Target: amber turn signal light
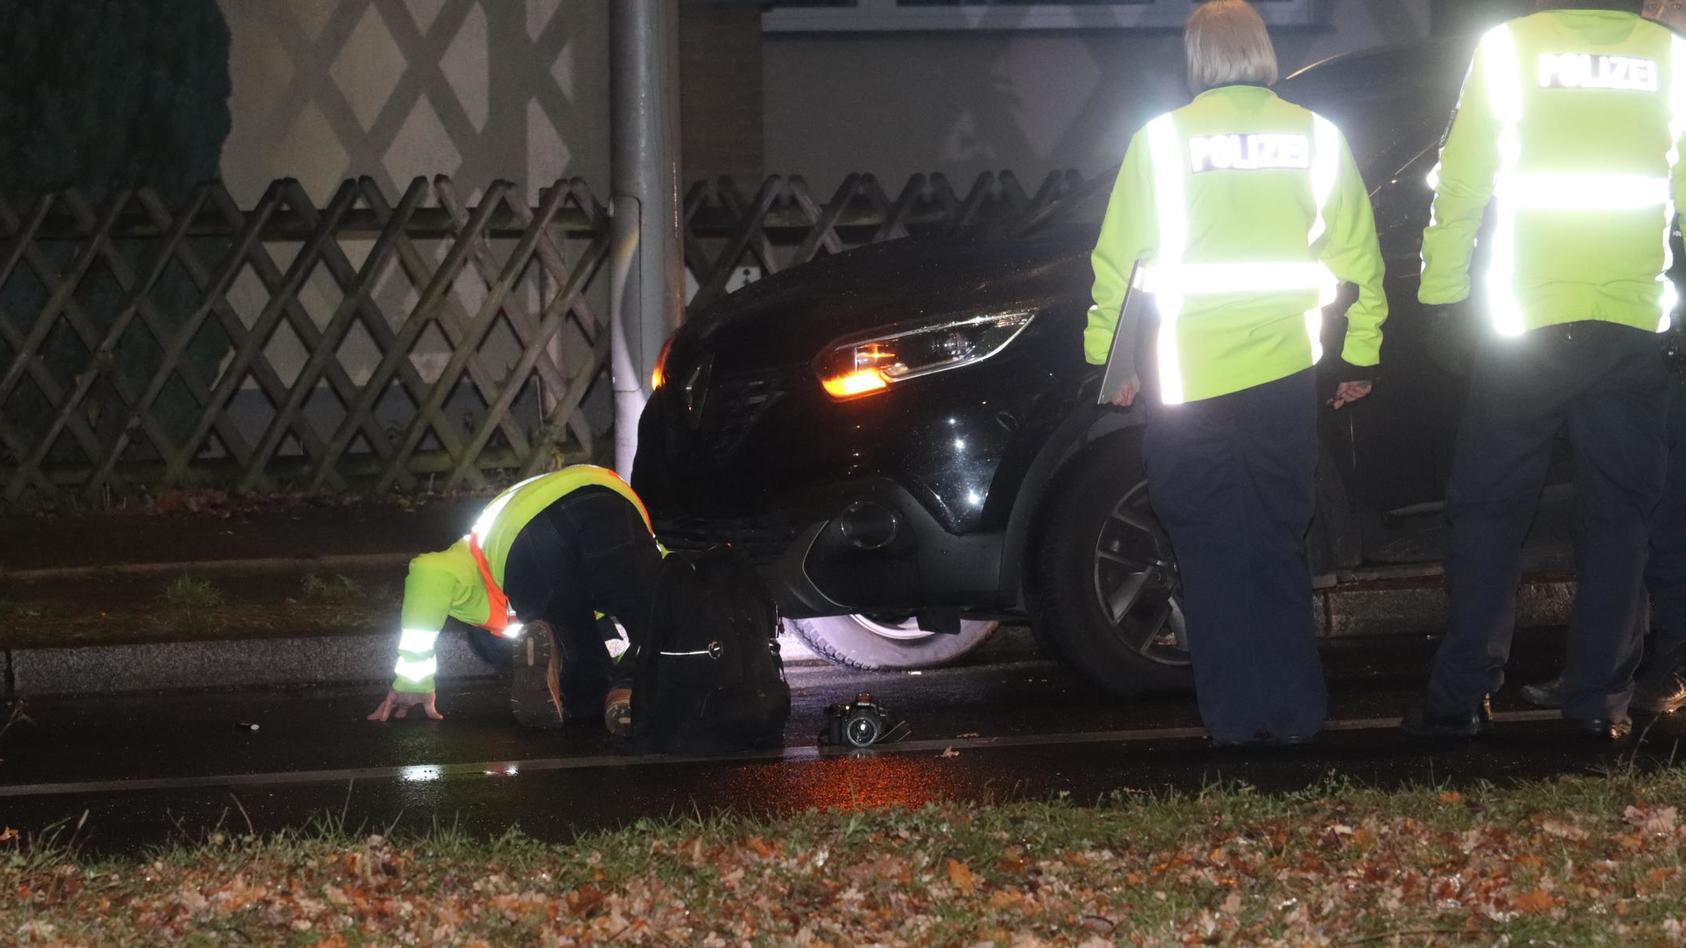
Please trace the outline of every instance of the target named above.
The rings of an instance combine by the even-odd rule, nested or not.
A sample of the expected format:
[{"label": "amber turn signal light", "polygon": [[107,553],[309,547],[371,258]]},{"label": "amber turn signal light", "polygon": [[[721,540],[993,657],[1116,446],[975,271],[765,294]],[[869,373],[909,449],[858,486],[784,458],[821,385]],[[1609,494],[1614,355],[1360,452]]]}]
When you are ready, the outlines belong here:
[{"label": "amber turn signal light", "polygon": [[660,352],[656,363],[652,371],[651,382],[652,391],[662,388],[666,380],[666,366],[673,343],[673,339],[671,335],[664,344]]},{"label": "amber turn signal light", "polygon": [[830,397],[838,399],[853,398],[878,392],[887,388],[889,383],[885,376],[877,369],[861,369],[822,379],[822,385]]}]

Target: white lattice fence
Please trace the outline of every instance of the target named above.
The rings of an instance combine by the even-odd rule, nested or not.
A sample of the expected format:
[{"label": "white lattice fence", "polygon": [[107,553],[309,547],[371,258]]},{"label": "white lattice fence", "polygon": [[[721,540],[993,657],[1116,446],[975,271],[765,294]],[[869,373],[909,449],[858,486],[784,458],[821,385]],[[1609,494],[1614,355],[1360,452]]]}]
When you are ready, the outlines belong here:
[{"label": "white lattice fence", "polygon": [[[320,207],[291,178],[274,182],[251,208],[240,208],[220,183],[207,183],[172,205],[149,190],[121,191],[95,203],[75,190],[0,204],[0,501],[89,497],[191,484],[277,489],[378,491],[487,486],[573,460],[602,459],[604,416],[595,427],[586,400],[606,371],[610,333],[591,292],[606,269],[607,223],[604,207],[580,180],[559,180],[531,207],[503,180],[467,196],[449,178],[417,179],[394,202],[369,178],[347,181]],[[870,175],[851,176],[825,205],[815,201],[799,177],[770,177],[750,200],[729,180],[693,187],[685,204],[686,259],[698,288],[692,307],[718,300],[744,265],[768,274],[858,245],[1036,211],[1080,184],[1075,175],[1054,175],[1029,197],[1009,174],[983,176],[961,197],[939,176],[916,176],[891,200]]]},{"label": "white lattice fence", "polygon": [[115,193],[97,209],[76,191],[46,196],[21,209],[0,201],[0,448],[0,479],[6,500],[73,490],[89,495],[144,486],[215,481],[247,488],[374,489],[478,485],[507,473],[525,473],[593,453],[593,433],[578,408],[606,364],[608,332],[583,292],[600,272],[606,252],[604,210],[580,181],[565,181],[545,190],[536,209],[512,197],[508,182],[494,182],[471,203],[445,178],[415,181],[394,205],[369,180],[348,181],[319,209],[292,180],[276,181],[251,209],[239,209],[219,185],[205,185],[175,209],[147,191]]}]

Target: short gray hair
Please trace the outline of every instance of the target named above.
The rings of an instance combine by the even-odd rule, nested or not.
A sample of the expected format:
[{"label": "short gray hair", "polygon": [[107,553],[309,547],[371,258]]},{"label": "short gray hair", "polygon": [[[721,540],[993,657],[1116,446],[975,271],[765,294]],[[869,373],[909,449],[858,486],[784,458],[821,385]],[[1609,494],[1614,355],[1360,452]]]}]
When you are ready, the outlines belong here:
[{"label": "short gray hair", "polygon": [[1239,83],[1273,85],[1279,77],[1278,61],[1267,28],[1261,17],[1246,0],[1207,0],[1189,19],[1185,33],[1185,45],[1190,86],[1196,94],[1218,86]]}]

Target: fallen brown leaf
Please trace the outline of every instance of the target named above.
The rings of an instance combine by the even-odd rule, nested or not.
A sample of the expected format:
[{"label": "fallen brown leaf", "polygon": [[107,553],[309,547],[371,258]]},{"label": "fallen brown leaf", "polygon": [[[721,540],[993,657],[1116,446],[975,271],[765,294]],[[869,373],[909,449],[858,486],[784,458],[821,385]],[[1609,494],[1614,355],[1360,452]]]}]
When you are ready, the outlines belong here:
[{"label": "fallen brown leaf", "polygon": [[1512,903],[1516,909],[1521,912],[1540,914],[1550,911],[1554,905],[1554,900],[1550,892],[1544,889],[1534,889],[1515,898]]},{"label": "fallen brown leaf", "polygon": [[970,896],[975,892],[976,882],[974,875],[967,864],[950,857],[947,862],[947,873],[950,883],[963,895]]},{"label": "fallen brown leaf", "polygon": [[1624,813],[1624,818],[1627,823],[1647,833],[1654,835],[1671,835],[1678,824],[1678,809],[1673,806],[1645,808],[1630,805]]}]

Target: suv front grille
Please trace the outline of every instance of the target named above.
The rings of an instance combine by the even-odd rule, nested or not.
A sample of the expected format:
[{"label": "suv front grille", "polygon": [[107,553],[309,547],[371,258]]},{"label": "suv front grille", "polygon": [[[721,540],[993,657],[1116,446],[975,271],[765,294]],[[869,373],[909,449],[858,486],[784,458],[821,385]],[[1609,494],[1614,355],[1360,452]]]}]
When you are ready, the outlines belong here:
[{"label": "suv front grille", "polygon": [[753,521],[732,519],[705,520],[687,519],[657,520],[656,535],[668,549],[695,552],[723,544],[730,544],[759,564],[771,563],[778,558],[795,538],[796,530],[790,527],[781,527]]}]

